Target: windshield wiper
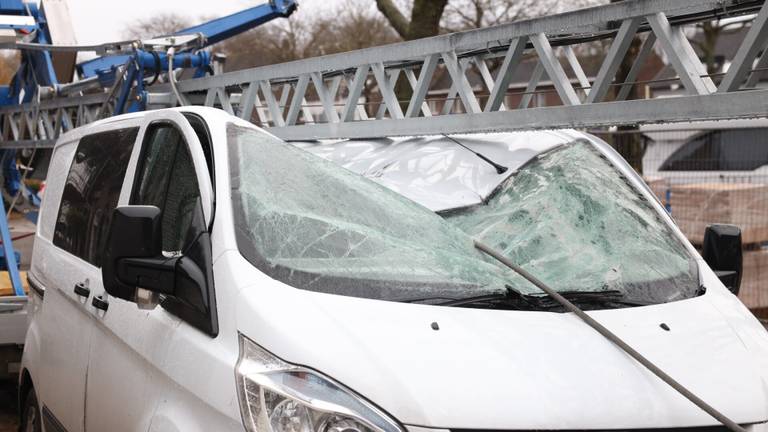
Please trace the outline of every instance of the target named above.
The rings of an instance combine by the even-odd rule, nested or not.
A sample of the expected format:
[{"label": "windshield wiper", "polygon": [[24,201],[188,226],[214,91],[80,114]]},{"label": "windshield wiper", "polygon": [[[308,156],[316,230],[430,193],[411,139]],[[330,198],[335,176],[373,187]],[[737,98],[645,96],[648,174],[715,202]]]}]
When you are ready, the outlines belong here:
[{"label": "windshield wiper", "polygon": [[[597,306],[608,306],[612,305],[625,306],[646,306],[653,303],[636,301],[626,298],[625,294],[617,290],[604,290],[602,291],[558,291],[559,294],[569,301],[582,305]],[[557,300],[546,294],[542,295],[528,295],[527,297],[539,303],[542,308],[550,307],[563,306]]]},{"label": "windshield wiper", "polygon": [[476,305],[499,306],[512,306],[518,309],[537,307],[536,305],[527,300],[527,296],[523,294],[509,285],[505,285],[506,291],[474,296],[464,297],[437,296],[399,300],[405,303],[423,303],[440,306],[452,306],[456,307],[461,306]]},{"label": "windshield wiper", "polygon": [[537,305],[528,300],[528,296],[522,293],[510,286],[506,285],[506,291],[497,293],[453,299],[440,303],[436,303],[436,305],[443,306],[450,306],[455,307],[473,305],[487,305],[492,307],[499,306],[511,306],[517,309],[540,309]]},{"label": "windshield wiper", "polygon": [[549,286],[493,249],[475,240],[475,247],[498,261],[502,264],[514,271],[551,297],[569,311],[573,313],[588,325],[631,357],[691,402],[734,432],[747,432],[744,428],[720,412],[693,393],[620,338],[581,309]]},{"label": "windshield wiper", "polygon": [[[503,292],[459,298],[436,297],[412,300],[410,302],[430,301],[434,305],[451,307],[470,306],[484,306],[496,308],[513,307],[519,310],[538,310],[543,311],[562,307],[562,305],[547,295],[541,295],[523,294],[507,285],[507,291]],[[622,292],[615,290],[606,290],[604,291],[574,291],[558,292],[564,297],[574,303],[587,307],[618,306],[645,306],[650,303],[638,302],[626,299]],[[440,303],[436,300],[446,300]]]}]

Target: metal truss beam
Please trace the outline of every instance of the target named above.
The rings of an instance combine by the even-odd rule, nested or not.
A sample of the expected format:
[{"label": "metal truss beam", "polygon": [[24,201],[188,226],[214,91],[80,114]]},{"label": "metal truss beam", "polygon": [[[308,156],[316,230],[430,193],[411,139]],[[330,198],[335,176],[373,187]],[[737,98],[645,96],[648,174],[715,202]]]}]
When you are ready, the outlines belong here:
[{"label": "metal truss beam", "polygon": [[39,148],[52,147],[59,136],[75,128],[98,120],[104,106],[108,101],[108,94],[100,94],[73,98],[61,98],[48,101],[0,108],[0,148]]},{"label": "metal truss beam", "polygon": [[371,135],[372,128],[364,127],[362,122],[337,123],[291,126],[280,128],[268,128],[270,132],[290,141],[338,138],[366,138],[388,136],[430,135],[437,132],[449,134],[460,133],[479,133],[520,130],[575,128],[586,128],[627,124],[667,123],[671,117],[677,121],[723,120],[728,119],[765,117],[768,112],[768,90],[755,90],[741,93],[718,93],[711,95],[653,99],[572,106],[560,106],[499,111],[488,113],[460,114],[423,118],[385,119],[376,121],[375,135]]},{"label": "metal truss beam", "polygon": [[[766,90],[752,89],[759,74],[752,66],[768,41],[768,7],[760,0],[628,0],[621,2],[499,26],[228,73],[180,82],[177,87],[186,103],[218,107],[261,126],[286,139],[347,138],[551,128],[582,127],[768,116]],[[0,109],[0,146],[46,145],[69,129],[98,119],[109,101],[106,95],[57,99],[39,104]],[[697,57],[681,26],[738,14],[757,14],[728,72],[717,87]],[[625,100],[648,56],[655,52],[669,60],[687,94],[656,100]],[[589,44],[597,39],[608,42],[597,76],[591,79],[581,67],[579,55],[590,50]],[[622,82],[615,77],[634,39],[643,36],[644,44],[634,59],[630,73]],[[513,77],[523,60],[537,62],[524,81],[525,91],[510,89]],[[155,87],[149,99],[153,107],[173,106],[178,102],[169,90]],[[546,92],[558,95],[562,105],[542,108],[532,103],[536,95]],[[413,92],[407,100],[398,100],[397,80],[409,82]],[[479,81],[470,80],[469,72],[478,72]],[[768,63],[768,55],[762,54],[758,64]],[[437,83],[442,91],[434,92]]]}]

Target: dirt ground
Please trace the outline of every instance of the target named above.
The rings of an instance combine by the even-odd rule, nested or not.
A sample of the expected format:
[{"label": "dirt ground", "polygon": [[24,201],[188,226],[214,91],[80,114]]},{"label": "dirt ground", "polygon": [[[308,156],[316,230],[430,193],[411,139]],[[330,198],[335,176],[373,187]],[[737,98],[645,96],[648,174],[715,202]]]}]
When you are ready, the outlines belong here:
[{"label": "dirt ground", "polygon": [[16,396],[16,388],[14,383],[10,382],[0,382],[0,432],[16,432],[18,429],[18,420]]}]

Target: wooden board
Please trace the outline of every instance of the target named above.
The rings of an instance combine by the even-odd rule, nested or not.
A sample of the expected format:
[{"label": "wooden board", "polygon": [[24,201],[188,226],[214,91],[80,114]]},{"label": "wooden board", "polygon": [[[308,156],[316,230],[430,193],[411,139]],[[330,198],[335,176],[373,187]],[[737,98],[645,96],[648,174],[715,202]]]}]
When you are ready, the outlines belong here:
[{"label": "wooden board", "polygon": [[[7,296],[14,296],[14,291],[8,273],[3,270],[0,274],[0,297]],[[27,271],[20,271],[20,275],[23,287],[25,292],[29,294],[29,288],[27,278]]]},{"label": "wooden board", "polygon": [[668,182],[664,178],[658,177],[644,177],[644,180],[651,190],[658,198],[663,205],[666,201],[666,194],[668,187]]},{"label": "wooden board", "polygon": [[[669,201],[673,218],[686,236],[695,244],[702,244],[705,230],[708,225],[718,223],[738,225],[742,230],[742,239],[745,244],[756,244],[768,242],[768,185],[761,184],[729,183],[699,183],[701,184],[672,185]],[[660,197],[662,202],[666,202],[666,197]]]},{"label": "wooden board", "polygon": [[739,297],[748,308],[755,310],[768,308],[768,248],[756,251],[744,251],[743,276]]}]

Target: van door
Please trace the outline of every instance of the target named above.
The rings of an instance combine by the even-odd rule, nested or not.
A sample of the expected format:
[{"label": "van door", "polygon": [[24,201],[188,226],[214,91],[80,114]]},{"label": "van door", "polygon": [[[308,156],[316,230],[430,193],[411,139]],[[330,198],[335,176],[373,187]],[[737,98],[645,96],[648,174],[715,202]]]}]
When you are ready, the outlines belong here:
[{"label": "van door", "polygon": [[41,353],[43,361],[39,377],[34,377],[40,399],[45,429],[51,431],[65,430],[71,432],[84,431],[84,408],[89,348],[93,326],[92,303],[93,294],[100,282],[100,262],[113,211],[117,204],[139,126],[98,132],[82,137],[78,142],[63,145],[57,149],[53,168],[61,175],[47,191],[41,219],[46,227],[41,226],[36,239],[31,277],[46,290],[40,321]]},{"label": "van door", "polygon": [[[167,348],[175,338],[193,337],[200,340],[191,343],[207,343],[211,336],[189,327],[189,315],[179,313],[164,300],[153,310],[142,310],[134,303],[116,298],[110,298],[100,283],[98,294],[109,304],[105,312],[93,314],[96,322],[91,346],[86,400],[87,426],[88,431],[125,431],[148,430],[159,398],[167,392],[170,383],[163,371]],[[168,255],[184,254],[186,242],[195,237],[191,216],[198,203],[203,202],[205,221],[210,221],[212,196],[211,182],[205,156],[195,132],[180,113],[171,110],[148,114],[142,138],[142,143],[135,169],[128,173],[119,205],[135,204],[156,206],[162,210],[163,251]]]}]

